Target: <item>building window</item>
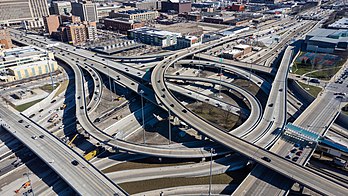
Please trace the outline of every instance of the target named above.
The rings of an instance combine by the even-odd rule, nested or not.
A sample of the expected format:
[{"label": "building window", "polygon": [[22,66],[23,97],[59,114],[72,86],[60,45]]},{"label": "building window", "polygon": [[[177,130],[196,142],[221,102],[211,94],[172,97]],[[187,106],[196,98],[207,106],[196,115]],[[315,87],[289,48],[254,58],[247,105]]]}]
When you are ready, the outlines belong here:
[{"label": "building window", "polygon": [[40,76],[42,73],[42,67],[40,67],[42,66],[38,67],[39,71]]},{"label": "building window", "polygon": [[21,79],[22,79],[22,76],[20,71],[17,71],[18,78]]},{"label": "building window", "polygon": [[36,74],[36,72],[34,67],[30,68],[32,69],[32,73],[34,77]]},{"label": "building window", "polygon": [[24,70],[25,74],[25,77],[29,77],[29,73],[27,69]]},{"label": "building window", "polygon": [[49,73],[49,69],[48,65],[45,65],[46,72],[44,73]]}]

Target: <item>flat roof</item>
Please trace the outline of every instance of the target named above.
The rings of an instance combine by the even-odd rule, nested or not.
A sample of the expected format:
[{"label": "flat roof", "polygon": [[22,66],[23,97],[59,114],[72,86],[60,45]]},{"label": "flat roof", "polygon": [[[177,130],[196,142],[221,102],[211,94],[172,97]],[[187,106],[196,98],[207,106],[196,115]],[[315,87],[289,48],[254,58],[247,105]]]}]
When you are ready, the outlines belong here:
[{"label": "flat roof", "polygon": [[244,49],[251,47],[250,45],[242,44],[238,44],[240,45],[233,46],[233,48]]},{"label": "flat roof", "polygon": [[2,61],[11,60],[16,58],[29,57],[27,56],[37,55],[45,53],[45,51],[37,47],[33,46],[27,46],[23,47],[19,47],[10,49],[7,49],[3,50],[0,57]]},{"label": "flat roof", "polygon": [[143,28],[139,28],[131,30],[129,30],[137,33],[149,34],[147,35],[163,36],[173,36],[171,35],[181,36],[181,33],[176,33],[162,30],[154,29],[146,27],[141,27]]}]

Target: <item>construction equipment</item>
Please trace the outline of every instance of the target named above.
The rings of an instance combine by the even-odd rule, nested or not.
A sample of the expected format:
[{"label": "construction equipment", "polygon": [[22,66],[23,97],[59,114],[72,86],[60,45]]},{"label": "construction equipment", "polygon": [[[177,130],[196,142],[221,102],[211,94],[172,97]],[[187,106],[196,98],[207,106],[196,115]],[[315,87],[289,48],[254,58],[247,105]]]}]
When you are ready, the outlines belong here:
[{"label": "construction equipment", "polygon": [[72,142],[75,140],[78,135],[77,133],[70,141],[68,144],[68,146],[71,146]]},{"label": "construction equipment", "polygon": [[28,181],[24,183],[19,189],[15,190],[15,193],[18,193],[23,187],[24,189],[31,185],[30,181]]}]

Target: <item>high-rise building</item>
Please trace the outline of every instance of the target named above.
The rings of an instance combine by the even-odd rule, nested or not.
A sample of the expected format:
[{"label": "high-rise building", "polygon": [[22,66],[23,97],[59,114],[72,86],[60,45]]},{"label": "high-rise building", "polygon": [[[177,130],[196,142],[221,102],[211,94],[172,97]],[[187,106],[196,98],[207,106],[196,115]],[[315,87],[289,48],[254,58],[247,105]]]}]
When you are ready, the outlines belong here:
[{"label": "high-rise building", "polygon": [[12,43],[10,35],[7,29],[5,28],[1,28],[0,26],[0,52],[3,49],[8,49],[12,48]]},{"label": "high-rise building", "polygon": [[82,21],[89,21],[93,22],[98,20],[97,13],[97,8],[96,4],[91,2],[92,1],[78,1],[80,2],[75,2],[71,4],[72,6],[72,14],[80,17]]},{"label": "high-rise building", "polygon": [[55,1],[53,2],[52,2],[51,6],[52,12],[52,14],[61,15],[65,14],[66,15],[70,14],[72,10],[71,2],[69,1]]},{"label": "high-rise building", "polygon": [[11,25],[17,25],[24,24],[28,28],[36,28],[44,26],[42,17],[49,15],[47,0],[0,0],[0,25],[6,26]]}]

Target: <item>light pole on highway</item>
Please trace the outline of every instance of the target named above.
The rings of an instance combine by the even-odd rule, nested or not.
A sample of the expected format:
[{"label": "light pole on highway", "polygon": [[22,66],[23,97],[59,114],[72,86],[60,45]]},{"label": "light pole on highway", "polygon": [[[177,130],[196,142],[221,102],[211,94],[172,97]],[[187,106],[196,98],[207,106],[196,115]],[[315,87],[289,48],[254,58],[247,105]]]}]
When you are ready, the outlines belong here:
[{"label": "light pole on highway", "polygon": [[111,95],[111,101],[113,101],[113,95],[111,83],[110,72],[110,67],[108,65],[108,60],[106,60],[108,73],[109,83],[109,87]]},{"label": "light pole on highway", "polygon": [[143,135],[143,143],[146,144],[145,134],[144,119],[144,110],[143,99],[143,95],[144,91],[143,90],[139,90],[141,91],[139,92],[141,96],[141,100],[142,114],[142,121]]},{"label": "light pole on highway", "polygon": [[46,52],[47,58],[47,64],[49,65],[47,65],[49,69],[51,82],[52,86],[52,92],[54,89],[54,83],[52,73],[52,67],[50,63],[50,59],[49,52],[50,46],[48,45],[45,47],[47,48]]},{"label": "light pole on highway", "polygon": [[221,64],[220,69],[220,75],[219,73],[220,77],[219,92],[219,98],[223,98],[221,94],[221,90],[222,86],[221,87],[222,77],[222,67],[223,67]]},{"label": "light pole on highway", "polygon": [[32,195],[35,196],[31,181],[29,176],[33,173],[28,172],[26,173],[24,173],[23,176],[27,176],[28,182],[30,183],[30,187],[32,192]]},{"label": "light pole on highway", "polygon": [[253,58],[251,58],[250,61],[250,65],[249,78],[249,87],[251,84],[251,76],[252,68],[252,64]]},{"label": "light pole on highway", "polygon": [[208,192],[209,196],[211,195],[212,178],[212,156],[214,152],[215,154],[215,151],[212,147],[210,150],[211,155],[210,153],[211,157],[209,158],[211,158],[210,163],[210,171],[209,186],[209,194]]},{"label": "light pole on highway", "polygon": [[168,131],[169,137],[168,135],[169,141],[169,146],[171,143],[171,124],[170,120],[171,114],[170,110],[168,108]]}]

